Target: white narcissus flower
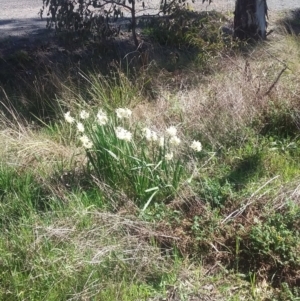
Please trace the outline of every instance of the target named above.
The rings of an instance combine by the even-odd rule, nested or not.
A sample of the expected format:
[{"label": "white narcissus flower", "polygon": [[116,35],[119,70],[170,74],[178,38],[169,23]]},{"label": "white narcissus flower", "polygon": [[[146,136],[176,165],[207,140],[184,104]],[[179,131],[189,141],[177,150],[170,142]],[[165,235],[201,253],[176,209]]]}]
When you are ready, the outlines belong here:
[{"label": "white narcissus flower", "polygon": [[70,115],[70,111],[68,111],[68,112],[64,114],[64,117],[66,121],[67,122],[71,124],[76,120]]},{"label": "white narcissus flower", "polygon": [[165,156],[165,160],[168,161],[172,160],[174,155],[173,156],[173,152],[169,152],[171,153],[167,153]]},{"label": "white narcissus flower", "polygon": [[194,151],[199,152],[202,150],[202,146],[201,142],[194,140],[190,146]]},{"label": "white narcissus flower", "polygon": [[152,131],[151,140],[152,141],[154,142],[158,140],[158,137],[156,132]]},{"label": "white narcissus flower", "polygon": [[77,125],[77,130],[80,132],[84,132],[84,125],[80,122],[78,122]]},{"label": "white narcissus flower", "polygon": [[87,149],[91,149],[93,147],[93,143],[90,141],[86,141],[88,142],[83,143],[83,147]]},{"label": "white narcissus flower", "polygon": [[178,146],[181,142],[180,138],[179,138],[176,136],[172,136],[170,139],[169,143],[173,146]]},{"label": "white narcissus flower", "polygon": [[158,140],[158,136],[157,136],[156,132],[153,131],[148,128],[144,128],[142,131],[144,136],[145,137],[147,141],[154,142]]},{"label": "white narcissus flower", "polygon": [[82,143],[83,143],[90,140],[89,139],[86,135],[81,136],[79,139]]},{"label": "white narcissus flower", "polygon": [[88,149],[92,148],[93,144],[89,138],[85,135],[83,135],[83,136],[79,138],[82,143],[83,147],[87,149]]},{"label": "white narcissus flower", "polygon": [[143,128],[142,131],[143,134],[146,139],[146,140],[150,140],[151,138],[151,130],[148,128]]},{"label": "white narcissus flower", "polygon": [[108,120],[107,114],[101,110],[99,110],[97,116],[97,120],[98,124],[102,126],[103,125],[107,124]]},{"label": "white narcissus flower", "polygon": [[123,140],[129,142],[132,138],[132,133],[121,127],[117,127],[115,130],[116,135],[118,139]]},{"label": "white narcissus flower", "polygon": [[84,110],[83,109],[80,113],[80,117],[81,119],[85,119],[89,118],[89,113]]},{"label": "white narcissus flower", "polygon": [[132,113],[132,111],[130,109],[126,108],[118,108],[117,110],[116,108],[116,113],[118,118],[121,119],[127,118],[127,119],[131,117]]},{"label": "white narcissus flower", "polygon": [[172,126],[170,126],[170,127],[166,129],[166,133],[170,136],[172,136],[170,137],[176,136],[177,132],[177,131],[176,127]]}]

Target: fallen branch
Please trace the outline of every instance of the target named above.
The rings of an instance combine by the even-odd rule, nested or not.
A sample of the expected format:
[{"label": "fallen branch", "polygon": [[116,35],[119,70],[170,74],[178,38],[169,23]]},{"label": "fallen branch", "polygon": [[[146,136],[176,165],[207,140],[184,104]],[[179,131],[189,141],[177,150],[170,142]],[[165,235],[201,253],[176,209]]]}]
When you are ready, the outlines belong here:
[{"label": "fallen branch", "polygon": [[233,219],[241,215],[247,208],[248,207],[256,201],[257,199],[252,200],[255,195],[266,186],[273,181],[279,177],[281,176],[277,175],[276,176],[269,180],[263,185],[256,190],[249,198],[249,201],[244,205],[242,205],[242,206],[231,213],[220,223],[223,224],[229,220]]},{"label": "fallen branch", "polygon": [[264,95],[265,96],[267,96],[272,90],[278,82],[280,78],[284,72],[287,68],[287,66],[284,66],[284,67],[280,72],[272,84]]}]

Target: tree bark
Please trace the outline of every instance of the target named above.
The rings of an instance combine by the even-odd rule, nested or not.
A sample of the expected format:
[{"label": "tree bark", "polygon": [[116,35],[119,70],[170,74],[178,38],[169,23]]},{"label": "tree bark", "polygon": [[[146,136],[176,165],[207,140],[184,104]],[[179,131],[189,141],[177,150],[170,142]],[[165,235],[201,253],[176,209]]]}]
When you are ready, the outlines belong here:
[{"label": "tree bark", "polygon": [[136,4],[135,0],[132,0],[131,5],[131,27],[133,40],[136,47],[138,50],[139,44],[136,33],[136,9],[135,4]]},{"label": "tree bark", "polygon": [[267,4],[266,0],[236,0],[235,10],[234,25],[234,36],[240,39],[265,39],[266,35],[267,21],[266,22],[267,14]]}]

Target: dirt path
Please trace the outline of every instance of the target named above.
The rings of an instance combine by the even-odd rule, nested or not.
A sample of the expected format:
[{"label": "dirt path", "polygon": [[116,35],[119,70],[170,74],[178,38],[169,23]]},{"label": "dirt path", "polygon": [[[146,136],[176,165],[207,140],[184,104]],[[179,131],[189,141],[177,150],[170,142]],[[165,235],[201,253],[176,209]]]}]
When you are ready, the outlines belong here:
[{"label": "dirt path", "polygon": [[42,0],[0,0],[0,38],[5,38],[9,36],[21,36],[29,34],[35,34],[37,31],[45,28],[45,22],[40,19],[38,14],[42,6]]}]

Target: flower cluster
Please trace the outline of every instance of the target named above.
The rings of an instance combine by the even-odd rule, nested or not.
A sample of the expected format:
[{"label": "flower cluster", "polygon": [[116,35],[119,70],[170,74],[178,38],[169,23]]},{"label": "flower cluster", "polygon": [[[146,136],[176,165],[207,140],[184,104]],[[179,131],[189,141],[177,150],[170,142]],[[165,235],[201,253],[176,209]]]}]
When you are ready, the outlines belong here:
[{"label": "flower cluster", "polygon": [[146,140],[150,142],[156,142],[158,140],[158,136],[156,132],[151,130],[152,129],[147,128],[143,128],[142,131],[143,134]]},{"label": "flower cluster", "polygon": [[77,129],[78,131],[83,133],[85,129],[84,130],[84,126],[81,122],[77,122]]},{"label": "flower cluster", "polygon": [[68,112],[64,114],[64,117],[66,121],[67,122],[71,124],[76,120],[71,116],[69,110]]},{"label": "flower cluster", "polygon": [[[165,135],[160,137],[158,135],[156,132],[148,128],[147,127],[142,129],[142,135],[148,142],[157,143],[157,144],[160,148],[164,148],[165,152],[165,156],[164,157],[166,161],[171,161],[174,157],[175,151],[182,142],[180,138],[177,135],[177,128],[174,126],[169,126],[165,131]],[[197,141],[194,140],[190,146],[191,149],[196,152],[200,152],[202,150],[202,146],[201,142]]]},{"label": "flower cluster", "polygon": [[[154,143],[153,146],[157,145],[162,148],[164,148],[164,157],[166,161],[173,160],[174,156],[174,152],[178,147],[181,143],[181,139],[177,135],[177,128],[174,126],[169,126],[165,131],[165,135],[159,137],[158,133],[154,131],[147,127],[143,128],[141,132],[142,137],[149,143]],[[77,131],[82,134],[79,139],[81,142],[83,147],[90,150],[93,146],[93,144],[89,137],[85,133],[85,126],[83,122],[85,121],[90,118],[90,113],[84,110],[79,113],[79,117],[82,121],[82,122],[76,121],[74,117],[72,117],[70,112],[65,113],[64,117],[66,121],[71,124],[76,123]],[[128,130],[123,127],[119,126],[113,126],[114,132],[117,138],[126,142],[131,142],[133,139],[133,134]],[[109,124],[109,119],[107,114],[103,109],[99,109],[94,122],[92,129],[98,126],[105,126]],[[129,119],[132,115],[132,111],[127,108],[119,108],[115,110],[116,116],[119,120],[125,119]],[[191,143],[190,147],[193,151],[198,152],[202,151],[202,146],[201,142],[195,140]]]},{"label": "flower cluster", "polygon": [[179,146],[179,145],[181,142],[180,138],[176,137],[178,136],[175,136],[171,137],[169,141],[172,146]]},{"label": "flower cluster", "polygon": [[132,113],[132,111],[130,109],[126,108],[118,108],[117,110],[116,108],[116,113],[118,118],[121,119],[127,119],[131,117]]},{"label": "flower cluster", "polygon": [[190,147],[195,151],[197,152],[201,152],[202,150],[202,146],[201,142],[194,140],[191,145]]},{"label": "flower cluster", "polygon": [[[72,117],[69,111],[64,114],[65,122],[72,124],[76,122],[77,131],[83,134],[80,138],[78,139],[81,141],[84,148],[89,149],[93,147],[93,143],[88,137],[88,136],[84,134],[85,130],[85,126],[82,122],[76,121],[74,117]],[[121,140],[127,141],[127,142],[131,141],[132,137],[132,133],[125,129],[121,127],[116,127],[115,130],[116,137]],[[107,113],[100,109],[96,116],[96,124],[101,125],[99,126],[104,126],[108,124],[109,120]],[[123,108],[116,109],[116,114],[119,119],[127,119],[131,117],[132,113],[131,109]],[[84,110],[79,113],[79,118],[84,121],[90,117],[90,113]],[[92,128],[94,129],[95,124]]]},{"label": "flower cluster", "polygon": [[117,127],[115,130],[116,137],[121,140],[127,141],[127,142],[131,141],[132,137],[132,133],[121,127]]},{"label": "flower cluster", "polygon": [[84,148],[89,149],[93,147],[93,144],[89,138],[85,135],[82,136],[78,139],[81,141]]},{"label": "flower cluster", "polygon": [[100,109],[97,114],[97,123],[101,126],[103,126],[107,124],[108,120],[107,114],[103,111]]},{"label": "flower cluster", "polygon": [[168,135],[171,137],[176,137],[177,133],[177,131],[176,127],[172,126],[170,126],[170,127],[166,129],[167,136]]},{"label": "flower cluster", "polygon": [[180,145],[181,141],[181,140],[177,135],[177,128],[173,126],[170,126],[170,127],[166,129],[166,135],[169,136],[169,141],[170,145],[175,147]]},{"label": "flower cluster", "polygon": [[80,112],[80,118],[83,119],[88,119],[89,117],[89,113],[84,110]]},{"label": "flower cluster", "polygon": [[165,160],[167,161],[171,161],[173,159],[174,155],[174,153],[172,152],[168,152],[170,153],[166,153],[165,156]]}]

